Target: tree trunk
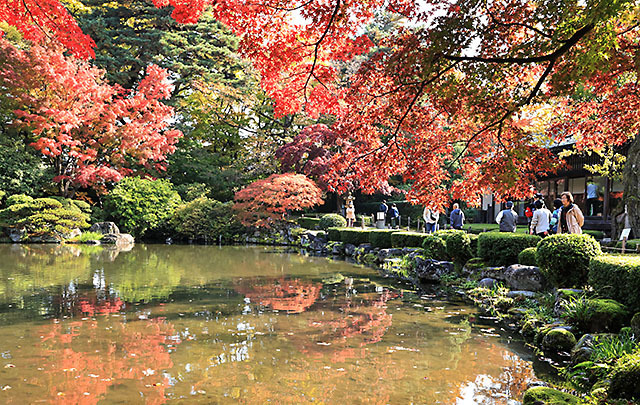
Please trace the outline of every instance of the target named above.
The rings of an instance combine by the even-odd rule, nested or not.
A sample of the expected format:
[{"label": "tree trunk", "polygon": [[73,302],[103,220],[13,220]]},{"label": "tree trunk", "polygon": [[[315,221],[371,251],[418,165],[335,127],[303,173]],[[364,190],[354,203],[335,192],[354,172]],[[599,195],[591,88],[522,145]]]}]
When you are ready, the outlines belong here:
[{"label": "tree trunk", "polygon": [[640,136],[636,136],[632,142],[629,149],[626,162],[623,173],[624,195],[624,202],[627,208],[628,216],[632,229],[633,234],[635,238],[640,237]]}]

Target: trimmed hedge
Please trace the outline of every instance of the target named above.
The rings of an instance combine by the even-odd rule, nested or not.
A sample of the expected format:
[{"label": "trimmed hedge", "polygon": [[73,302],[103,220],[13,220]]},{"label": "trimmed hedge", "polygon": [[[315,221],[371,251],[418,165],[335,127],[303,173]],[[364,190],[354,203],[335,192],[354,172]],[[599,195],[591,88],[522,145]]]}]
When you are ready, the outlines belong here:
[{"label": "trimmed hedge", "polygon": [[392,246],[401,248],[404,247],[422,247],[425,239],[429,234],[413,232],[394,232],[391,236]]},{"label": "trimmed hedge", "polygon": [[583,233],[591,236],[598,240],[600,240],[604,238],[604,233],[603,231],[593,230],[583,230]]},{"label": "trimmed hedge", "polygon": [[446,247],[447,253],[453,260],[456,268],[461,269],[466,262],[474,256],[471,249],[471,239],[467,233],[459,232],[448,236],[446,240]]},{"label": "trimmed hedge", "polygon": [[447,248],[446,241],[441,237],[437,235],[433,234],[428,234],[423,241],[424,257],[437,260],[449,260],[449,257],[447,253]]},{"label": "trimmed hedge", "polygon": [[305,217],[297,218],[297,222],[300,227],[311,230],[317,229],[319,225],[321,220],[318,218]]},{"label": "trimmed hedge", "polygon": [[537,266],[536,254],[537,248],[535,247],[531,247],[525,249],[519,253],[518,258],[518,263],[524,265],[533,266]]},{"label": "trimmed hedge", "polygon": [[326,230],[331,227],[343,227],[347,226],[347,222],[345,218],[338,214],[324,214],[318,223],[318,227],[323,230]]},{"label": "trimmed hedge", "polygon": [[640,311],[640,276],[640,256],[606,255],[592,258],[589,264],[588,280],[590,284],[600,296],[614,299],[624,304],[633,311]]},{"label": "trimmed hedge", "polygon": [[340,231],[341,241],[345,243],[353,244],[353,245],[357,246],[361,244],[369,243],[369,235],[370,231],[351,228],[341,228]]},{"label": "trimmed hedge", "polygon": [[[630,251],[637,250],[638,246],[640,246],[640,239],[631,239],[626,241],[625,249],[630,250]],[[622,241],[618,241],[615,245],[616,248],[622,248]]]},{"label": "trimmed hedge", "polygon": [[552,284],[557,287],[580,287],[587,283],[589,265],[589,261],[593,258],[602,254],[601,248],[599,244],[592,236],[584,234],[555,234],[547,237],[541,240],[537,247],[536,256],[536,260],[541,270]]},{"label": "trimmed hedge", "polygon": [[485,262],[491,266],[507,266],[518,262],[518,256],[524,249],[536,246],[540,240],[539,236],[534,235],[511,233],[485,232],[479,235],[478,242],[478,256],[482,258]]},{"label": "trimmed hedge", "polygon": [[372,247],[377,248],[386,249],[392,247],[392,240],[391,235],[398,230],[370,230],[368,240]]},{"label": "trimmed hedge", "polygon": [[328,241],[338,241],[338,242],[342,241],[341,236],[341,232],[342,228],[335,227],[332,227],[328,228],[326,232],[327,232]]}]

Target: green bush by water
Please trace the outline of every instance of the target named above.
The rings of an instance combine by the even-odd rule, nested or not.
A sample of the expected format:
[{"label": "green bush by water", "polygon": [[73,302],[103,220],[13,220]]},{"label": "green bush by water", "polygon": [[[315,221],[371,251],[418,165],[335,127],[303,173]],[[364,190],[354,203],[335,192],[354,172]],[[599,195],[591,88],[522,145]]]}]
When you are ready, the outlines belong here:
[{"label": "green bush by water", "polygon": [[423,241],[424,257],[437,260],[449,260],[449,257],[447,253],[447,246],[445,240],[441,237],[434,234],[430,234],[425,237]]},{"label": "green bush by water", "polygon": [[410,232],[402,232],[398,231],[391,234],[392,245],[399,248],[406,247],[422,247],[424,241],[428,234],[424,233]]},{"label": "green bush by water", "polygon": [[137,177],[128,177],[119,182],[116,186],[105,198],[104,205],[108,217],[114,220],[122,230],[137,236],[142,236],[151,231],[158,229],[170,219],[181,202],[181,198],[168,180],[150,180]]},{"label": "green bush by water", "polygon": [[507,266],[518,262],[518,255],[525,249],[531,247],[535,247],[540,240],[540,237],[533,235],[510,233],[488,232],[479,235],[478,242],[478,256],[483,258],[490,266]]},{"label": "green bush by water", "polygon": [[580,287],[586,284],[588,276],[589,262],[592,258],[602,254],[599,243],[592,236],[583,234],[555,234],[547,237],[541,240],[537,247],[536,256],[536,260],[541,270],[552,284],[557,287]]},{"label": "green bush by water", "polygon": [[205,197],[201,197],[184,204],[178,206],[174,214],[169,221],[171,230],[178,239],[200,241],[217,242],[220,238],[224,241],[228,241],[232,240],[233,235],[239,233],[241,229],[241,225],[235,220],[232,209],[232,202],[224,203]]},{"label": "green bush by water", "polygon": [[301,217],[297,219],[297,223],[303,228],[311,230],[314,230],[318,228],[320,223],[320,219],[318,218],[306,217]]},{"label": "green bush by water", "polygon": [[589,263],[589,268],[588,277],[589,283],[599,295],[617,300],[625,304],[633,311],[640,311],[640,256],[622,255],[600,255],[602,256],[593,257]]},{"label": "green bush by water", "polygon": [[619,359],[611,375],[611,382],[609,390],[609,395],[613,398],[622,398],[632,400],[636,400],[640,399],[640,350],[634,353],[626,355]]},{"label": "green bush by water", "polygon": [[452,258],[457,269],[461,269],[466,262],[474,256],[471,247],[471,239],[467,233],[459,232],[448,236],[446,240],[446,247],[447,255]]}]

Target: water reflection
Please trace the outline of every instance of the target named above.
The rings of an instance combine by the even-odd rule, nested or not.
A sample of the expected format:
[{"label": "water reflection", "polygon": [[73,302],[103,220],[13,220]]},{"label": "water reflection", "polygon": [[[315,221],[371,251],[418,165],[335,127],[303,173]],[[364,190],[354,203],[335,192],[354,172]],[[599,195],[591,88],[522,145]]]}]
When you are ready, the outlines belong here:
[{"label": "water reflection", "polygon": [[342,263],[255,248],[222,248],[198,246],[137,246],[130,252],[82,246],[0,246],[0,319],[0,402],[121,403],[161,403],[172,401],[211,403],[303,403],[307,402],[410,403],[503,403],[520,398],[528,382],[535,378],[530,362],[524,359],[496,333],[484,333],[488,325],[479,323],[473,308],[432,297],[420,297],[393,287],[371,270]]}]

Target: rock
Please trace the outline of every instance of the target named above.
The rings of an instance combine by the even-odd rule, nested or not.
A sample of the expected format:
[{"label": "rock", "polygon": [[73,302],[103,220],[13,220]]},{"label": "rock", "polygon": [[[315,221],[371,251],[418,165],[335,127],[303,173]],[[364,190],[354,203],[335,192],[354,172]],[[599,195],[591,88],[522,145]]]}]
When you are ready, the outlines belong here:
[{"label": "rock", "polygon": [[630,324],[632,331],[632,332],[637,339],[640,338],[640,311],[633,316],[633,317]]},{"label": "rock", "polygon": [[493,287],[497,284],[497,280],[496,280],[492,278],[483,278],[478,282],[478,286],[481,287],[485,288],[489,288],[489,289]]},{"label": "rock", "polygon": [[533,338],[536,334],[537,330],[542,324],[542,322],[536,319],[528,319],[523,325],[520,331],[523,336],[528,339],[529,339]]},{"label": "rock", "polygon": [[477,272],[481,272],[482,270],[483,269],[487,267],[486,263],[484,262],[482,258],[472,258],[466,262],[462,269],[462,273],[466,275],[470,275],[475,273]]},{"label": "rock", "polygon": [[393,257],[402,255],[404,253],[403,249],[393,248],[391,249],[382,249],[378,252],[377,257],[378,257],[378,261],[383,262],[385,259]]},{"label": "rock", "polygon": [[542,341],[543,349],[556,352],[568,352],[577,344],[576,339],[574,335],[569,331],[563,328],[557,327],[547,332]]},{"label": "rock", "polygon": [[544,277],[537,266],[528,266],[518,264],[512,265],[507,268],[504,273],[505,279],[508,285],[513,289],[517,290],[538,291],[542,291],[547,283]]},{"label": "rock", "polygon": [[61,236],[57,235],[42,235],[40,236],[32,236],[28,238],[29,242],[32,243],[60,243],[62,240]]},{"label": "rock", "polygon": [[580,404],[581,402],[580,398],[564,392],[547,387],[538,386],[540,387],[534,387],[527,390],[524,395],[522,404],[525,405],[567,405]]},{"label": "rock", "polygon": [[101,240],[101,244],[114,244],[118,246],[125,245],[134,244],[135,240],[130,234],[123,234],[120,233],[116,234],[105,234]]},{"label": "rock", "polygon": [[104,235],[109,234],[120,234],[120,230],[114,222],[99,222],[94,224],[89,228],[89,232],[93,232],[100,233]]},{"label": "rock", "polygon": [[372,244],[364,243],[366,244],[360,244],[358,247],[359,250],[364,254],[366,254],[372,251],[373,249],[374,248],[370,245]]},{"label": "rock", "polygon": [[308,248],[316,252],[326,252],[327,248],[327,243],[323,240],[319,238],[316,238],[311,241]]},{"label": "rock", "polygon": [[73,228],[69,233],[65,234],[60,234],[61,238],[66,239],[72,239],[78,237],[82,235],[82,231],[78,228]]},{"label": "rock", "polygon": [[415,261],[415,270],[417,278],[422,282],[429,283],[439,283],[443,275],[454,273],[454,267],[453,263],[444,261],[439,261],[432,259],[424,259],[416,256]]},{"label": "rock", "polygon": [[591,334],[585,334],[578,341],[571,351],[571,363],[574,365],[590,360],[591,356],[593,352],[593,345],[595,336]]},{"label": "rock", "polygon": [[555,294],[554,313],[555,316],[560,316],[564,315],[566,311],[565,307],[565,303],[572,298],[579,298],[584,294],[584,290],[576,289],[558,289]]},{"label": "rock", "polygon": [[340,256],[344,255],[344,243],[342,242],[334,242],[331,246],[331,254],[334,255]]},{"label": "rock", "polygon": [[353,256],[354,252],[355,252],[356,246],[352,244],[348,244],[348,243],[344,245],[344,251],[346,256]]},{"label": "rock", "polygon": [[422,254],[424,250],[421,248],[414,248],[406,247],[401,249],[401,254],[407,255],[410,254],[419,253],[417,254]]},{"label": "rock", "polygon": [[507,297],[512,298],[534,298],[535,296],[535,292],[531,291],[521,290],[518,290],[514,291],[510,291],[507,293]]},{"label": "rock", "polygon": [[505,276],[505,268],[503,267],[487,267],[482,270],[482,278],[491,278],[495,279],[499,281],[506,281]]},{"label": "rock", "polygon": [[12,242],[17,243],[22,241],[26,238],[27,234],[26,230],[22,229],[18,229],[12,228],[9,232],[9,237]]},{"label": "rock", "polygon": [[508,315],[509,315],[513,318],[518,320],[523,318],[528,314],[529,310],[525,308],[515,307],[514,308],[510,308],[508,311]]}]

